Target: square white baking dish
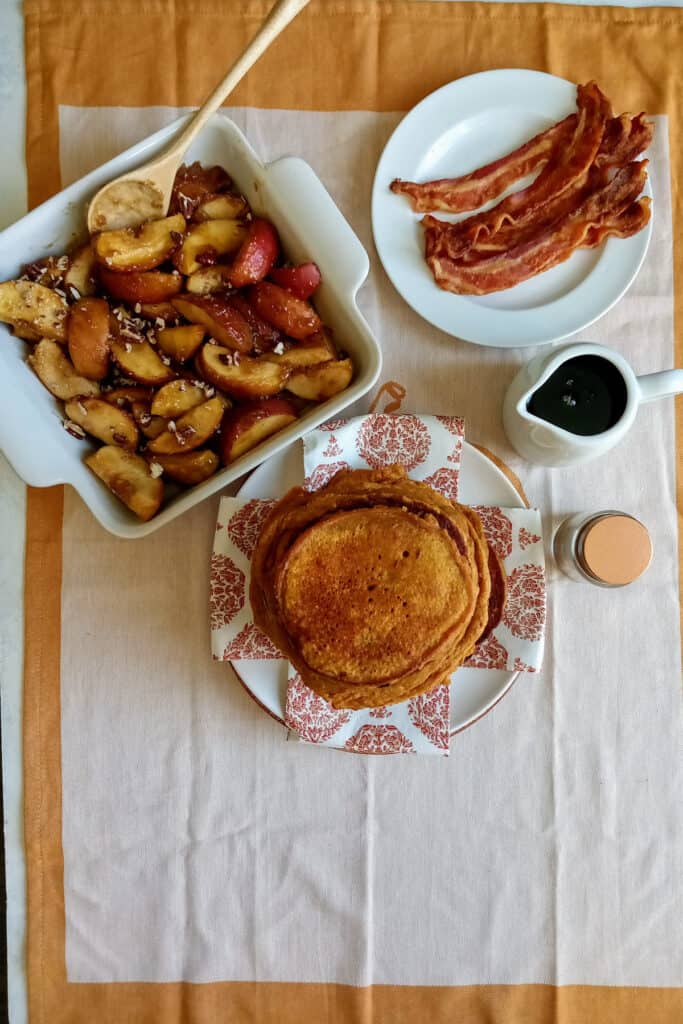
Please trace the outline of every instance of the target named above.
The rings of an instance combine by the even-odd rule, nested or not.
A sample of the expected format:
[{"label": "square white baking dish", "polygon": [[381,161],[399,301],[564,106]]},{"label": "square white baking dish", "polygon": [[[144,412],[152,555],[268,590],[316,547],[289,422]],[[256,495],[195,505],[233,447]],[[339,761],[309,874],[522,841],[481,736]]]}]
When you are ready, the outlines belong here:
[{"label": "square white baking dish", "polygon": [[[356,304],[356,293],[368,275],[369,261],[364,248],[307,162],[289,156],[264,165],[236,125],[222,114],[215,115],[186,155],[186,160],[224,166],[257,214],[268,216],[278,230],[286,256],[294,262],[314,260],[321,270],[322,281],[314,302],[324,322],[332,328],[337,345],[351,356],[357,369],[351,385],[204,482],[174,496],[151,521],[142,524],[82,462],[90,444],[71,437],[62,427],[61,404],[47,391],[26,364],[27,343],[13,337],[7,327],[0,323],[0,447],[17,473],[30,485],[41,487],[64,483],[72,485],[104,528],[123,538],[137,538],[151,533],[238,478],[330,417],[335,417],[374,386],[381,368],[381,349]],[[0,281],[19,276],[22,265],[52,254],[60,254],[85,235],[85,213],[88,200],[105,182],[140,164],[164,148],[187,120],[183,117],[82,178],[0,234]]]}]

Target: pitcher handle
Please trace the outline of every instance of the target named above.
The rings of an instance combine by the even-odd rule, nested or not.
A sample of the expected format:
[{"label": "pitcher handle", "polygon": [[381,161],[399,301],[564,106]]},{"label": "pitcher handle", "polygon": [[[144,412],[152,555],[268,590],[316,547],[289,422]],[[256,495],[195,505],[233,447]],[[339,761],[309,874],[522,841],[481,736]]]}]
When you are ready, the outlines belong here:
[{"label": "pitcher handle", "polygon": [[641,396],[641,401],[646,402],[683,393],[683,369],[673,369],[644,375],[637,378]]}]

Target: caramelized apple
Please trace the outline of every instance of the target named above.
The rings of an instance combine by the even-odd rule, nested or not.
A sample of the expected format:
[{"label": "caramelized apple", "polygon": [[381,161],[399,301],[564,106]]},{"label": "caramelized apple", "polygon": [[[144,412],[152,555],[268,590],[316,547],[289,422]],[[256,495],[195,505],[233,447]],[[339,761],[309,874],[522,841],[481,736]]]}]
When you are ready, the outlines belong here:
[{"label": "caramelized apple", "polygon": [[193,216],[193,220],[200,221],[223,219],[244,219],[249,212],[249,205],[243,196],[229,193],[214,195],[209,195],[200,202]]},{"label": "caramelized apple", "polygon": [[88,466],[109,488],[113,493],[143,521],[147,521],[155,515],[159,508],[163,499],[163,484],[161,479],[153,475],[147,462],[140,456],[116,446],[106,445],[86,457],[85,461]]},{"label": "caramelized apple", "polygon": [[206,400],[206,394],[204,388],[187,380],[181,379],[172,381],[160,388],[155,395],[151,404],[151,415],[164,417],[168,419],[178,417]]},{"label": "caramelized apple", "polygon": [[110,359],[110,339],[109,335],[110,313],[108,303],[104,299],[88,297],[80,300],[72,306],[68,321],[68,348],[70,357],[77,372],[92,380],[102,380],[107,375]]},{"label": "caramelized apple", "polygon": [[242,404],[229,411],[225,415],[221,432],[221,458],[224,465],[229,464],[270,436],[297,420],[297,414],[293,404],[284,399],[272,398],[265,400]]},{"label": "caramelized apple", "polygon": [[277,258],[279,251],[279,240],[274,227],[269,221],[259,218],[254,218],[248,226],[247,235],[230,267],[230,281],[234,288],[239,288],[263,280],[272,268]]},{"label": "caramelized apple", "polygon": [[280,363],[293,369],[312,366],[329,361],[337,357],[336,350],[328,331],[324,329],[315,334],[287,348],[280,354],[273,352],[269,352],[263,355],[262,359]]},{"label": "caramelized apple", "polygon": [[153,386],[163,384],[176,377],[176,373],[170,366],[165,364],[153,347],[147,341],[131,342],[124,340],[114,340],[111,346],[111,353],[117,364],[127,376],[142,383]]},{"label": "caramelized apple", "polygon": [[284,346],[285,338],[281,331],[274,327],[257,314],[255,310],[241,292],[236,292],[227,298],[228,304],[242,315],[250,327],[252,334],[254,350],[257,354],[270,351],[282,342]]},{"label": "caramelized apple", "polygon": [[174,264],[181,273],[188,275],[207,265],[215,264],[220,257],[233,252],[239,248],[245,238],[246,230],[241,222],[231,219],[225,220],[209,220],[191,227],[186,236],[179,251],[174,257]]},{"label": "caramelized apple", "polygon": [[144,403],[149,404],[153,393],[151,389],[140,386],[130,385],[125,385],[103,392],[101,397],[105,400],[121,408],[130,408],[135,403]]},{"label": "caramelized apple", "polygon": [[65,406],[66,416],[92,436],[108,444],[113,444],[131,450],[136,448],[138,441],[138,430],[131,415],[115,405],[100,398],[92,397],[80,397],[67,402]]},{"label": "caramelized apple", "polygon": [[170,421],[167,430],[148,443],[148,450],[155,454],[177,454],[190,451],[203,445],[219,429],[226,406],[226,399],[217,395],[186,413],[176,421]]},{"label": "caramelized apple", "polygon": [[[95,258],[91,243],[87,242],[72,255],[70,265],[65,275],[64,282],[66,289],[71,291],[72,297],[87,297],[95,294],[95,283],[94,278]],[[77,294],[73,295],[73,288]]]},{"label": "caramelized apple", "polygon": [[128,228],[102,232],[95,237],[94,246],[96,260],[111,271],[126,272],[150,270],[161,264],[172,255],[182,242],[186,229],[186,223],[181,214],[154,221],[150,221],[137,228]]},{"label": "caramelized apple", "polygon": [[174,213],[180,212],[185,218],[190,219],[201,202],[215,195],[229,190],[233,183],[223,168],[216,166],[206,168],[196,161],[189,165],[183,165],[179,168],[174,181],[169,212]]},{"label": "caramelized apple", "polygon": [[197,351],[201,345],[205,335],[205,329],[200,325],[190,324],[190,325],[160,329],[157,335],[158,346],[168,356],[178,362],[182,363],[191,358]]},{"label": "caramelized apple", "polygon": [[226,297],[214,295],[196,296],[186,294],[172,300],[174,307],[190,322],[203,326],[211,336],[224,345],[241,352],[249,352],[253,346],[252,332],[246,320],[231,304]]},{"label": "caramelized apple", "polygon": [[100,390],[98,383],[77,373],[71,362],[58,343],[50,339],[44,338],[35,347],[28,358],[28,362],[45,387],[56,397],[64,401],[80,396],[89,396],[98,395]]},{"label": "caramelized apple", "polygon": [[[142,303],[139,316],[148,320],[155,321],[161,320],[167,325],[173,325],[179,323],[181,319],[180,315],[170,302],[163,302],[159,303]],[[157,322],[156,326],[160,326]]]},{"label": "caramelized apple", "polygon": [[279,286],[268,281],[262,281],[248,289],[248,298],[259,315],[268,322],[289,336],[298,339],[303,339],[320,330],[322,325],[320,319],[311,305],[307,302],[298,298]]},{"label": "caramelized apple", "polygon": [[165,477],[187,486],[192,486],[202,482],[214,474],[220,463],[218,456],[212,451],[205,449],[182,454],[173,454],[169,455],[151,454],[147,457],[151,466],[155,463],[161,467]]},{"label": "caramelized apple", "polygon": [[198,357],[198,368],[202,376],[216,387],[236,398],[255,398],[276,395],[284,388],[291,371],[287,366],[263,359],[237,355],[229,350],[218,346],[208,344],[203,346]]},{"label": "caramelized apple", "polygon": [[114,297],[132,304],[139,303],[158,303],[167,301],[182,290],[183,285],[182,278],[178,275],[158,271],[119,273],[100,267],[99,272],[100,281],[107,292]]},{"label": "caramelized apple", "polygon": [[309,299],[321,282],[321,275],[319,269],[315,263],[309,262],[295,266],[282,267],[272,269],[269,274],[269,279],[302,300]]},{"label": "caramelized apple", "polygon": [[40,337],[50,338],[62,341],[66,340],[66,322],[68,310],[66,301],[49,288],[35,282],[18,280],[0,283],[0,321],[8,323],[16,329],[26,327]]},{"label": "caramelized apple", "polygon": [[331,361],[297,370],[291,374],[286,385],[287,390],[299,397],[310,401],[321,402],[344,390],[349,384],[353,376],[353,362],[348,359]]},{"label": "caramelized apple", "polygon": [[186,287],[188,292],[195,295],[207,295],[226,290],[231,286],[229,278],[230,268],[221,264],[201,268],[188,276],[186,280]]}]

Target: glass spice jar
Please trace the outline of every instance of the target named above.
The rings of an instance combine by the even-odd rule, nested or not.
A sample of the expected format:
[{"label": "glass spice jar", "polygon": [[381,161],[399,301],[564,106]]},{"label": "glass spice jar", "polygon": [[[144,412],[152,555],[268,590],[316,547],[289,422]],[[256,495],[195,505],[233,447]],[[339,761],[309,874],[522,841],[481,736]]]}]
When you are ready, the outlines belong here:
[{"label": "glass spice jar", "polygon": [[578,513],[565,519],[558,527],[553,538],[553,554],[557,565],[564,574],[575,580],[610,588],[625,586],[634,581],[646,571],[652,559],[652,545],[648,530],[639,520],[629,514],[613,510],[607,510],[595,513]]}]

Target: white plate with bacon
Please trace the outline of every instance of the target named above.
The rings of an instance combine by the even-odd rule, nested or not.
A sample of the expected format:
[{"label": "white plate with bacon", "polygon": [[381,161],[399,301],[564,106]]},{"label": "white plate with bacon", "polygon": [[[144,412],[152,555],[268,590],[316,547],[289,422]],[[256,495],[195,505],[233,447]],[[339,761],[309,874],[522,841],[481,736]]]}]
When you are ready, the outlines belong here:
[{"label": "white plate with bacon", "polygon": [[426,320],[453,336],[478,344],[502,347],[540,345],[565,338],[593,323],[619,300],[637,275],[645,257],[651,233],[651,190],[643,155],[652,138],[653,127],[643,114],[614,114],[610,102],[594,82],[579,86],[548,74],[526,70],[497,70],[462,78],[434,92],[407,114],[389,140],[378,164],[372,196],[372,223],[377,250],[389,278],[408,304]]}]

